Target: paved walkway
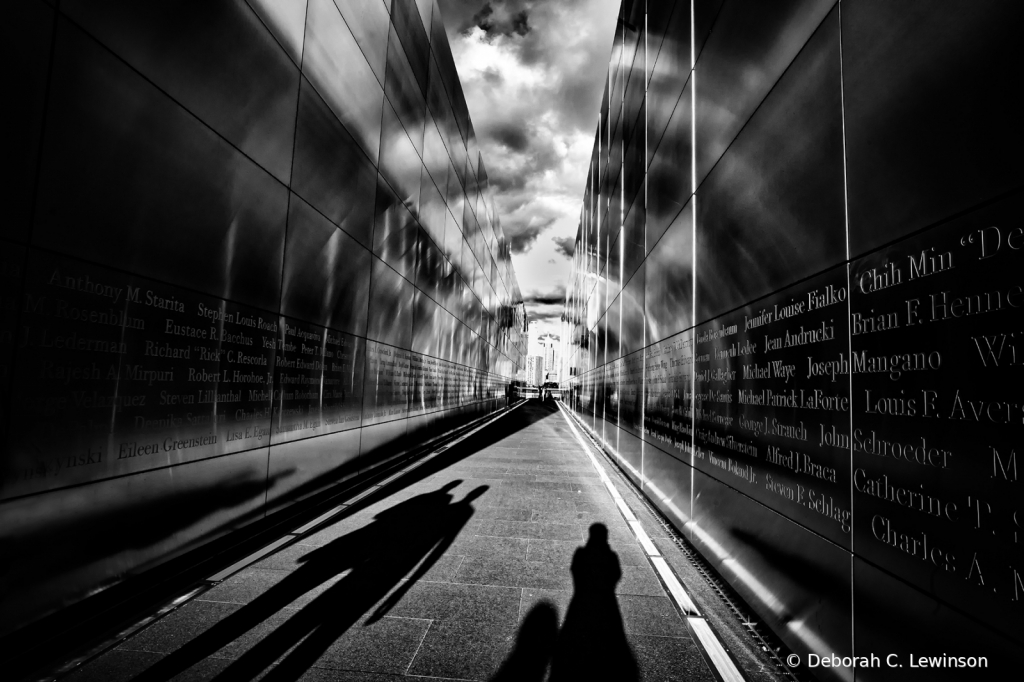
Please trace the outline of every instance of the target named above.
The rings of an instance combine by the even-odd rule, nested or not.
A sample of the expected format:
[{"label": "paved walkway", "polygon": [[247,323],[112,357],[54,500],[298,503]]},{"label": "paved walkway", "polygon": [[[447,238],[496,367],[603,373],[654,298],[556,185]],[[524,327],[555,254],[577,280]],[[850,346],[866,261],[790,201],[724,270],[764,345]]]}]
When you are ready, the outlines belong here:
[{"label": "paved walkway", "polygon": [[70,682],[136,680],[396,680],[404,677],[483,680],[677,680],[710,681],[714,678],[646,556],[562,415],[553,404],[531,401],[348,509],[337,519],[216,585],[67,677]]}]

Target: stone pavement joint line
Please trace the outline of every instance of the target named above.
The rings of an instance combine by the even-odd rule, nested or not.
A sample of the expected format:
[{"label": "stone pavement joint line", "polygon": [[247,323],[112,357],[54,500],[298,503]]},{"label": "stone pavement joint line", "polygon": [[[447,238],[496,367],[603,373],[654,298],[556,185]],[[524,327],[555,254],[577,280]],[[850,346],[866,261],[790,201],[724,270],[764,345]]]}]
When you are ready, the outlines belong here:
[{"label": "stone pavement joint line", "polygon": [[686,617],[697,609],[680,607],[657,568],[656,548],[625,501],[603,467],[598,469],[555,403],[531,400],[447,448],[359,505],[339,505],[302,527],[283,544],[221,580],[67,675],[67,682],[181,682],[264,679],[268,682],[387,682],[449,679],[535,682],[570,679],[712,682],[721,679],[707,661],[730,657],[703,639],[705,632]]},{"label": "stone pavement joint line", "polygon": [[745,679],[715,633],[702,616],[671,568],[654,545],[640,523],[619,493],[587,443],[577,428],[568,410],[559,403],[558,407],[579,443],[613,496],[620,511],[626,519],[630,527],[680,610],[687,618],[687,623],[691,631],[695,633],[709,661],[724,682],[741,682]]}]

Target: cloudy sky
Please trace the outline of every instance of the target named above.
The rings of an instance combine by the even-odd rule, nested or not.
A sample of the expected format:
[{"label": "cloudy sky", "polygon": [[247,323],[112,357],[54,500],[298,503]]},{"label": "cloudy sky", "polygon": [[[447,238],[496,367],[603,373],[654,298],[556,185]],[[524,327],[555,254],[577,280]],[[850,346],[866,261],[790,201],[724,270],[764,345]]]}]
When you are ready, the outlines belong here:
[{"label": "cloudy sky", "polygon": [[512,243],[514,265],[527,305],[533,339],[543,332],[561,333],[559,322],[582,199],[620,0],[438,0],[490,181],[495,189],[503,230]]}]

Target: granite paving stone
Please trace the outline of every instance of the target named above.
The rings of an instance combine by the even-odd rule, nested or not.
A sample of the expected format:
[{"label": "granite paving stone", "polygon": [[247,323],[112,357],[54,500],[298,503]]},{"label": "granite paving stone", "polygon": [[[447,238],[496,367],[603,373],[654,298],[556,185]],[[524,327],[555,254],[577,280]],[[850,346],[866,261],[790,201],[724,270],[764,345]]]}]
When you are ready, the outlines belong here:
[{"label": "granite paving stone", "polygon": [[673,637],[689,637],[685,623],[669,597],[661,596],[617,595],[617,601],[626,631],[632,633]]},{"label": "granite paving stone", "polygon": [[579,524],[567,524],[532,522],[525,522],[494,520],[488,520],[481,523],[476,532],[480,535],[487,535],[503,537],[512,537],[532,539],[573,540],[583,540],[583,534]]},{"label": "granite paving stone", "polygon": [[448,678],[483,680],[489,679],[499,668],[512,646],[516,631],[515,626],[508,626],[461,621],[433,622],[409,670],[409,674]]},{"label": "granite paving stone", "polygon": [[368,672],[404,673],[412,661],[430,624],[428,620],[387,616],[371,625],[361,623],[349,629],[337,639],[317,661],[314,665],[327,668]]},{"label": "granite paving stone", "polygon": [[456,551],[463,555],[470,556],[485,555],[498,558],[507,556],[516,557],[526,557],[530,540],[523,538],[513,538],[462,534],[455,542],[452,547],[452,551]]},{"label": "granite paving stone", "polygon": [[665,595],[665,591],[653,568],[648,565],[633,566],[629,565],[621,565],[622,577],[615,589],[616,594],[659,596]]},{"label": "granite paving stone", "polygon": [[[228,616],[243,608],[242,605],[213,602],[193,601],[158,621],[135,637],[119,645],[118,649],[164,653],[172,653]],[[234,659],[258,644],[261,640],[299,611],[292,609],[283,609],[261,621],[247,624],[249,629],[217,650],[211,657]]]},{"label": "granite paving stone", "polygon": [[400,602],[388,612],[389,616],[428,619],[436,621],[461,620],[509,625],[514,624],[518,616],[521,592],[518,588],[505,586],[417,582],[411,586]]},{"label": "granite paving stone", "polygon": [[689,637],[664,637],[634,634],[630,638],[631,645],[641,671],[644,682],[680,681],[693,682],[713,682],[717,680],[708,668],[699,651]]},{"label": "granite paving stone", "polygon": [[[306,682],[375,682],[434,679],[490,680],[511,653],[526,617],[553,608],[560,624],[574,602],[586,612],[589,599],[611,599],[644,681],[665,679],[708,680],[712,679],[687,629],[630,528],[554,404],[534,401],[509,413],[478,436],[472,437],[345,511],[333,521],[221,582],[68,676],[70,682],[117,682],[128,680],[220,622],[243,610],[304,567],[303,557],[323,546],[346,547],[353,541],[364,561],[374,561],[379,552],[397,552],[412,539],[393,526],[394,536],[359,536],[359,531],[389,516],[389,510],[431,499],[455,505],[471,491],[484,488],[450,532],[415,576],[413,564],[396,584],[383,586],[389,594],[346,627],[341,626],[320,657],[298,678]],[[199,682],[231,670],[232,662],[306,609],[317,596],[349,575],[340,571],[257,622],[248,623],[248,630],[181,674],[179,680]],[[611,566],[604,558],[612,554],[621,574],[613,585],[607,571],[573,576],[573,558],[582,551],[585,566]],[[650,513],[616,482],[649,533],[662,533]],[[586,545],[594,524],[606,527],[608,543],[604,548]],[[261,673],[261,677],[288,662],[299,640]],[[330,618],[317,623],[315,633],[331,626]]]},{"label": "granite paving stone", "polygon": [[521,558],[508,558],[472,557],[461,566],[456,578],[460,582],[484,585],[501,585],[517,587],[535,587],[553,589],[572,589],[572,579],[567,566],[561,563],[552,563],[541,561],[531,561]]}]

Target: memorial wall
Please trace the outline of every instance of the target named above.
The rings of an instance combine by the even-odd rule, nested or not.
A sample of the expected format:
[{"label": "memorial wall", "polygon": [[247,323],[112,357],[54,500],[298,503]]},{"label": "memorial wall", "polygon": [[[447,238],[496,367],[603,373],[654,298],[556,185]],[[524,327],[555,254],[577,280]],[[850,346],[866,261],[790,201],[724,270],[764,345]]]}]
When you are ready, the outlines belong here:
[{"label": "memorial wall", "polygon": [[[754,1],[627,2],[622,5],[584,200],[565,312],[570,341],[568,403],[647,494],[802,660],[797,669],[816,678],[852,680],[979,680],[1016,667],[1024,652],[1024,560],[1018,454],[1024,434],[1024,286],[1023,143],[1014,88],[1024,63],[1015,45],[1023,8],[1011,2],[894,3],[876,0],[758,2]],[[838,667],[812,666],[810,654],[865,657]]]},{"label": "memorial wall", "polygon": [[0,444],[0,636],[71,602],[382,463],[505,404],[505,387],[525,355],[521,296],[436,2],[432,0],[225,0],[221,2],[31,1],[12,6],[4,31],[11,80],[3,149],[15,172],[2,191],[8,217],[0,234]]}]

